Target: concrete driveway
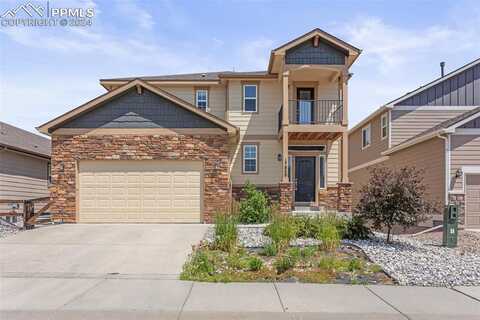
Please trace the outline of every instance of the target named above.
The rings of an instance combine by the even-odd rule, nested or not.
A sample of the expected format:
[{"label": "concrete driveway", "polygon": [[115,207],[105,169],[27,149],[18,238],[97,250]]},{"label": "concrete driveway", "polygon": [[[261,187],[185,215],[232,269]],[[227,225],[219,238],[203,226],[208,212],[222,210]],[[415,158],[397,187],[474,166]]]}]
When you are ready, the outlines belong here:
[{"label": "concrete driveway", "polygon": [[28,231],[0,240],[0,269],[3,277],[23,277],[86,278],[102,278],[106,275],[131,278],[166,279],[177,278],[188,255],[191,251],[191,246],[198,243],[202,238],[208,226],[197,224],[100,224],[96,225],[82,224],[63,224],[65,225],[48,226]]}]

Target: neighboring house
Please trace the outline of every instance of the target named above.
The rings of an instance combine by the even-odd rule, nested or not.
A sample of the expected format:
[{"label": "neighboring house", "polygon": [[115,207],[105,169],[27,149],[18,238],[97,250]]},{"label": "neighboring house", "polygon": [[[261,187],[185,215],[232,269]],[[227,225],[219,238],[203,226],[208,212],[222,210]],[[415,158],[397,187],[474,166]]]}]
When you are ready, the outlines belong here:
[{"label": "neighboring house", "polygon": [[349,135],[350,145],[349,174],[353,187],[354,204],[358,201],[359,189],[368,182],[370,168],[381,165],[393,168],[405,166],[413,166],[424,171],[424,181],[427,187],[428,199],[437,204],[438,212],[432,219],[441,223],[443,206],[450,202],[459,204],[461,209],[461,222],[467,227],[480,228],[480,107],[480,58],[446,75],[439,78],[407,94],[384,105],[350,130]]},{"label": "neighboring house", "polygon": [[[0,121],[0,200],[12,200],[12,205],[15,200],[25,200],[45,197],[49,196],[48,188],[50,164],[50,155],[51,151],[49,139],[40,136],[10,125]],[[10,203],[0,203],[0,213],[6,213],[12,210]],[[20,204],[16,211],[23,210]]]},{"label": "neighboring house", "polygon": [[282,211],[289,212],[297,206],[320,207],[343,211],[350,211],[350,185],[348,181],[347,145],[349,68],[360,54],[360,50],[321,30],[316,29],[271,51],[268,71],[252,72],[215,72],[161,76],[102,79],[99,83],[107,89],[106,93],[40,126],[39,131],[52,137],[52,180],[51,195],[55,220],[76,222],[210,222],[215,213],[225,210],[233,197],[238,198],[245,183],[249,181],[266,192],[274,200],[278,200]]}]

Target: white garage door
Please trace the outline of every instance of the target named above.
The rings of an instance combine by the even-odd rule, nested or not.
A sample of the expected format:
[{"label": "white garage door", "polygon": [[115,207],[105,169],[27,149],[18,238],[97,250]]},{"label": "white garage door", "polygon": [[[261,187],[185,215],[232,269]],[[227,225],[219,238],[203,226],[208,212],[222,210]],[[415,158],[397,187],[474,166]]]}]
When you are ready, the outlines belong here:
[{"label": "white garage door", "polygon": [[473,228],[480,228],[480,175],[466,175],[466,212],[465,221],[466,227]]},{"label": "white garage door", "polygon": [[80,161],[79,166],[79,221],[87,223],[103,222],[122,223],[151,223],[174,222],[200,222],[201,204],[201,190],[202,162],[198,161],[134,161],[112,160],[110,161]]}]

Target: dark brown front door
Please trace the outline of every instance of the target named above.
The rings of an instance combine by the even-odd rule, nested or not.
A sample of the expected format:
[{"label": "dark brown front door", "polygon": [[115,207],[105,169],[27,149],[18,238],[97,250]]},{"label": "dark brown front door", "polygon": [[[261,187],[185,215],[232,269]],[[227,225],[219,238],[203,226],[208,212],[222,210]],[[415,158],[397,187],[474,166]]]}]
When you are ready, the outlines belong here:
[{"label": "dark brown front door", "polygon": [[309,124],[313,122],[314,116],[314,88],[297,88],[297,123],[302,124]]},{"label": "dark brown front door", "polygon": [[315,157],[295,157],[295,175],[296,183],[295,198],[295,202],[311,202],[315,201]]}]

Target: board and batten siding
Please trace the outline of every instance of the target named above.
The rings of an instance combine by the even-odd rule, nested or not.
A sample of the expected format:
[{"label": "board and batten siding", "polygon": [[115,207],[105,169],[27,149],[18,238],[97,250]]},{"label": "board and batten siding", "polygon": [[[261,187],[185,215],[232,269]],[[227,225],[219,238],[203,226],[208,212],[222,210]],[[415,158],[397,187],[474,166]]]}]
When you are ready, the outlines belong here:
[{"label": "board and batten siding", "polygon": [[391,112],[391,132],[392,136],[391,141],[391,146],[393,147],[441,123],[442,122],[460,115],[468,110],[460,108],[456,110],[436,110],[432,108],[427,110],[397,110],[393,109]]},{"label": "board and batten siding", "polygon": [[[349,169],[377,159],[381,157],[381,153],[388,148],[388,133],[386,138],[382,139],[381,134],[381,116],[383,115],[379,115],[374,118],[368,123],[349,134]],[[367,127],[369,123],[371,127],[371,145],[366,148],[362,150],[362,128]]]},{"label": "board and batten siding", "polygon": [[191,104],[195,105],[195,92],[197,88],[203,88],[208,89],[208,112],[222,119],[225,119],[226,101],[226,89],[224,85],[210,85],[206,86],[178,85],[155,85],[159,88],[166,91]]},{"label": "board and batten siding", "polygon": [[[423,181],[426,187],[426,198],[438,205],[439,211],[445,200],[445,143],[443,139],[438,138],[434,138],[394,153],[390,155],[388,160],[382,162],[376,166],[384,166],[393,169],[398,169],[406,166],[415,168],[423,171]],[[359,190],[368,183],[370,175],[370,169],[375,166],[371,166],[370,167],[357,170],[349,173],[350,180],[353,184],[352,188],[353,192],[353,204],[356,205],[358,203],[360,195]]]},{"label": "board and batten siding", "polygon": [[462,168],[462,166],[480,166],[480,136],[476,135],[451,135],[450,146],[450,190],[455,191],[464,192],[464,187],[463,176],[456,178],[456,174],[457,170]]},{"label": "board and batten siding", "polygon": [[240,136],[247,135],[276,135],[278,132],[278,112],[282,103],[282,91],[281,84],[277,81],[256,81],[250,82],[258,84],[258,112],[254,113],[249,113],[243,112],[242,89],[242,81],[236,80],[231,80],[228,85],[229,97],[228,115],[226,120],[240,129]]},{"label": "board and batten siding", "polygon": [[440,106],[465,106],[480,105],[480,65],[477,64],[456,75],[448,78],[435,85],[416,94],[396,104],[396,105],[411,106],[423,106],[427,105]]},{"label": "board and batten siding", "polygon": [[5,200],[21,200],[44,197],[48,197],[47,174],[47,170],[48,160],[24,155],[19,153],[6,150],[0,151],[0,199]]}]

